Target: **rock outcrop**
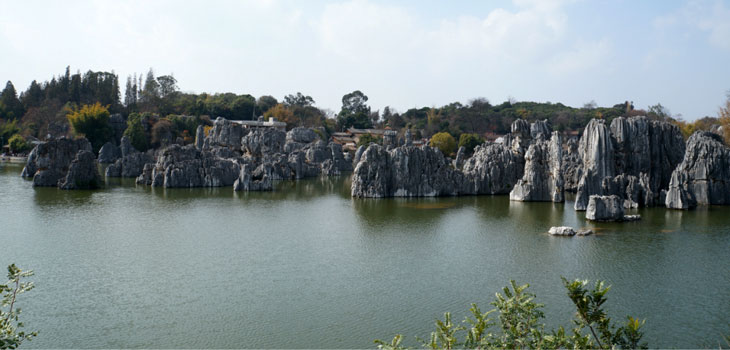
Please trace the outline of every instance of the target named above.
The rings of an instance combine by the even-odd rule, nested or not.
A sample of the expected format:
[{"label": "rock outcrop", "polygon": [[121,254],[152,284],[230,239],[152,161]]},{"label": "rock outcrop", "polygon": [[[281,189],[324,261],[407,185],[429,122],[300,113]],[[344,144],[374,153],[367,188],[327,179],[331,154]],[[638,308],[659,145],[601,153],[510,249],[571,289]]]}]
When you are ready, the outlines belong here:
[{"label": "rock outcrop", "polygon": [[562,164],[562,171],[564,182],[564,189],[568,192],[576,192],[578,187],[579,182],[582,176],[582,164],[580,154],[578,150],[578,138],[572,137],[567,140],[565,148],[563,152]]},{"label": "rock outcrop", "polygon": [[517,182],[523,175],[523,160],[521,154],[516,154],[508,147],[502,144],[496,143],[486,143],[476,147],[474,155],[465,162],[463,168],[464,176],[473,187],[467,194],[508,194]]},{"label": "rock outcrop", "polygon": [[686,209],[701,205],[725,205],[730,204],[730,148],[724,144],[722,138],[714,133],[697,131],[689,138],[683,160],[672,173],[665,201],[666,208],[676,209]]},{"label": "rock outcrop", "polygon": [[586,219],[594,221],[622,221],[624,217],[624,207],[621,198],[615,195],[605,196],[591,195],[588,204],[586,212]]},{"label": "rock outcrop", "polygon": [[573,236],[577,233],[576,232],[572,227],[564,226],[559,226],[555,227],[551,227],[549,231],[548,231],[550,235],[559,236]]},{"label": "rock outcrop", "polygon": [[543,134],[538,133],[538,139],[530,145],[525,155],[525,164],[524,175],[515,185],[510,194],[510,200],[521,201],[542,201],[563,202],[564,198],[563,177],[561,172],[562,152],[562,138],[559,132],[555,131],[550,140],[543,140]]},{"label": "rock outcrop", "polygon": [[98,156],[98,163],[114,163],[117,159],[121,158],[121,151],[119,147],[110,142],[108,142],[103,145],[99,151]]},{"label": "rock outcrop", "polygon": [[171,145],[163,150],[159,155],[157,161],[154,166],[145,166],[144,171],[137,179],[137,183],[150,185],[154,187],[177,188],[232,186],[240,176],[240,164],[234,160],[215,157],[212,153],[199,150],[192,145],[187,146]]},{"label": "rock outcrop", "polygon": [[198,150],[202,150],[204,146],[205,136],[205,129],[204,125],[198,125],[197,130],[196,128],[195,146]]},{"label": "rock outcrop", "polygon": [[154,154],[150,151],[145,153],[137,151],[131,144],[130,140],[124,135],[121,140],[121,144],[120,146],[122,157],[107,167],[105,175],[107,177],[130,177],[135,178],[141,175],[146,164],[155,162]]},{"label": "rock outcrop", "polygon": [[547,119],[541,121],[537,121],[531,124],[530,125],[530,136],[532,139],[536,139],[541,136],[546,139],[550,137],[552,131],[552,127]]},{"label": "rock outcrop", "polygon": [[241,138],[242,150],[252,155],[259,157],[265,154],[281,153],[283,151],[286,134],[282,131],[272,128],[266,128],[262,129],[253,129]]},{"label": "rock outcrop", "polygon": [[468,194],[471,190],[462,173],[453,169],[438,149],[426,146],[421,147],[405,146],[395,148],[389,151],[377,144],[373,144],[368,147],[354,171],[351,192],[353,197],[426,197]]},{"label": "rock outcrop", "polygon": [[644,117],[623,118],[619,117],[612,122],[610,131],[602,120],[591,120],[585,130],[578,146],[582,161],[581,178],[578,184],[575,206],[575,210],[586,210],[590,195],[617,195],[622,198],[627,208],[639,206],[652,206],[663,201],[662,192],[668,188],[671,172],[681,160],[681,156],[684,152],[684,145],[681,133],[677,127],[666,122],[652,121]]},{"label": "rock outcrop", "polygon": [[215,121],[213,126],[209,131],[208,135],[205,139],[203,149],[208,149],[218,147],[224,147],[239,151],[242,145],[241,142],[242,138],[251,130],[244,127],[240,124],[232,122],[224,118],[218,117]]},{"label": "rock outcrop", "polygon": [[103,181],[100,176],[98,171],[96,158],[92,152],[87,150],[80,150],[77,154],[75,158],[71,163],[68,171],[65,177],[59,181],[58,187],[65,190],[88,189],[95,189],[103,186]]},{"label": "rock outcrop", "polygon": [[74,139],[61,138],[38,145],[30,152],[26,164],[20,176],[33,178],[33,186],[57,186],[60,180],[65,177],[73,160],[75,159],[78,152],[82,150],[91,152],[91,145],[86,138]]}]

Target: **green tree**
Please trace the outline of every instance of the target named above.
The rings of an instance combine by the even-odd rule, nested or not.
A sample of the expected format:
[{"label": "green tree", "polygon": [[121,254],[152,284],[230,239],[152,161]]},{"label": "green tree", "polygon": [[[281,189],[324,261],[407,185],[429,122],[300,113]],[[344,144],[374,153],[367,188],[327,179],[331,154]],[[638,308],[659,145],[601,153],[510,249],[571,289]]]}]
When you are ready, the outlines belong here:
[{"label": "green tree", "polygon": [[270,109],[277,105],[278,103],[277,99],[272,96],[266,95],[259,97],[256,103],[257,111],[257,115],[263,115]]},{"label": "green tree", "polygon": [[365,129],[372,128],[373,125],[370,116],[370,107],[366,105],[368,97],[360,91],[357,90],[342,96],[342,108],[338,115],[337,120],[340,129],[343,130],[352,127],[360,129]]},{"label": "green tree", "polygon": [[33,337],[37,336],[37,332],[26,332],[21,330],[25,325],[18,320],[22,310],[16,304],[18,296],[34,288],[33,282],[21,282],[22,279],[33,276],[33,271],[23,271],[13,264],[8,266],[8,281],[5,285],[0,285],[0,294],[2,298],[0,301],[0,349],[15,349],[26,340],[30,341]]},{"label": "green tree", "polygon": [[381,139],[372,135],[373,134],[364,134],[359,137],[357,144],[358,147],[361,146],[365,145],[366,146],[370,144],[371,143],[379,144],[381,143]]},{"label": "green tree", "polygon": [[124,132],[124,136],[126,136],[129,138],[130,142],[134,148],[140,151],[146,151],[149,147],[149,143],[142,120],[143,116],[137,113],[133,113],[128,116],[127,123],[127,128]]},{"label": "green tree", "polygon": [[113,131],[109,123],[110,113],[106,107],[97,102],[92,105],[84,105],[79,109],[69,111],[67,118],[75,134],[85,136],[91,144],[95,153],[107,142],[110,141],[113,135]]},{"label": "green tree", "polygon": [[451,155],[456,149],[456,142],[453,136],[446,132],[439,132],[431,137],[430,144],[431,147],[435,147],[439,149],[445,156]]},{"label": "green tree", "polygon": [[23,104],[19,100],[17,93],[11,81],[7,81],[5,88],[0,93],[0,119],[19,119],[23,116],[24,112]]},{"label": "green tree", "polygon": [[10,147],[10,150],[15,153],[20,153],[28,150],[29,146],[24,137],[19,134],[15,134],[9,139],[8,143]]},{"label": "green tree", "polygon": [[311,106],[315,104],[315,102],[311,96],[304,96],[301,92],[297,92],[295,96],[291,94],[284,97],[283,104],[288,107],[297,106],[302,107]]},{"label": "green tree", "polygon": [[484,143],[484,139],[478,136],[477,134],[464,133],[460,135],[459,140],[458,147],[465,147],[467,153],[469,154],[473,153],[474,148],[480,144]]},{"label": "green tree", "polygon": [[[606,300],[605,296],[609,289],[599,280],[592,289],[585,288],[589,282],[579,280],[569,281],[563,278],[563,283],[567,291],[568,296],[576,309],[576,318],[572,320],[573,328],[567,333],[563,327],[550,331],[545,331],[543,305],[535,301],[536,295],[527,291],[529,284],[519,285],[513,281],[499,293],[491,304],[496,308],[483,314],[475,303],[470,309],[471,316],[466,318],[461,324],[453,324],[450,313],[446,312],[444,321],[436,320],[436,328],[427,342],[417,338],[426,348],[439,349],[465,348],[472,349],[541,349],[545,348],[604,349],[628,349],[647,348],[647,343],[641,343],[643,322],[628,316],[626,323],[618,328],[611,321],[602,307]],[[401,345],[403,335],[396,335],[390,343],[374,340],[380,349],[405,349]],[[491,313],[496,313],[496,320],[490,317]],[[498,332],[490,331],[494,326],[498,328]]]}]

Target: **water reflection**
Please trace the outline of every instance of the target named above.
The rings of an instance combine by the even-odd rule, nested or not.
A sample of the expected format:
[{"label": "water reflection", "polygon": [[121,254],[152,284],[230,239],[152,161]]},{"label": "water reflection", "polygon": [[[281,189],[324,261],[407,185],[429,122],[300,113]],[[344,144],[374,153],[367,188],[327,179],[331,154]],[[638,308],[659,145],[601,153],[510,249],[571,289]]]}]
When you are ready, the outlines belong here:
[{"label": "water reflection", "polygon": [[62,190],[55,187],[34,187],[34,202],[41,207],[59,207],[78,208],[91,204],[95,191],[93,190]]}]

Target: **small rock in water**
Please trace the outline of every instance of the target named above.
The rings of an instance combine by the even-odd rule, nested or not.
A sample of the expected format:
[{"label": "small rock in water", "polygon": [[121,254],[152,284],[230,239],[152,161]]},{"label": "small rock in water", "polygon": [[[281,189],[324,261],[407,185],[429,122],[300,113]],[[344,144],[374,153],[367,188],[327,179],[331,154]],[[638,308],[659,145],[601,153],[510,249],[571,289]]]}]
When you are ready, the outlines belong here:
[{"label": "small rock in water", "polygon": [[594,233],[593,230],[589,229],[581,229],[575,234],[578,236],[586,236],[591,235]]},{"label": "small rock in water", "polygon": [[623,220],[624,221],[636,221],[641,220],[641,215],[624,215]]},{"label": "small rock in water", "polygon": [[564,236],[573,236],[576,234],[575,230],[571,227],[564,226],[561,226],[557,227],[551,227],[549,231],[550,236],[551,235]]}]

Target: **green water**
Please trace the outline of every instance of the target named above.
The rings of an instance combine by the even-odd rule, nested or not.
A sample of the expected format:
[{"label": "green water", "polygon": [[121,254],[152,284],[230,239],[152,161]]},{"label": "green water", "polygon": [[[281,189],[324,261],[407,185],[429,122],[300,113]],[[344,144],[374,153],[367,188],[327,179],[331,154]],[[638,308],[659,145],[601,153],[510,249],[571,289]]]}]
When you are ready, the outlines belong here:
[{"label": "green water", "polygon": [[[36,288],[19,301],[28,328],[40,330],[38,338],[24,345],[30,348],[243,348],[373,348],[372,339],[390,339],[395,332],[405,334],[412,346],[415,335],[426,338],[435,318],[450,310],[461,321],[471,302],[478,302],[486,310],[495,293],[512,279],[529,284],[545,305],[548,326],[569,325],[571,310],[559,277],[602,279],[613,285],[607,306],[612,316],[632,315],[647,320],[645,339],[654,347],[715,347],[730,330],[730,207],[714,207],[685,212],[655,208],[638,211],[643,221],[618,224],[591,224],[572,209],[573,202],[563,204],[510,202],[507,196],[484,196],[455,198],[363,200],[349,198],[349,178],[311,180],[280,183],[274,193],[234,193],[230,188],[161,190],[135,186],[131,181],[114,181],[101,191],[63,191],[52,188],[32,188],[31,183],[18,177],[22,167],[0,164],[0,266],[13,262],[36,271]],[[594,228],[598,235],[572,238],[550,237],[545,231],[556,225]]]}]

